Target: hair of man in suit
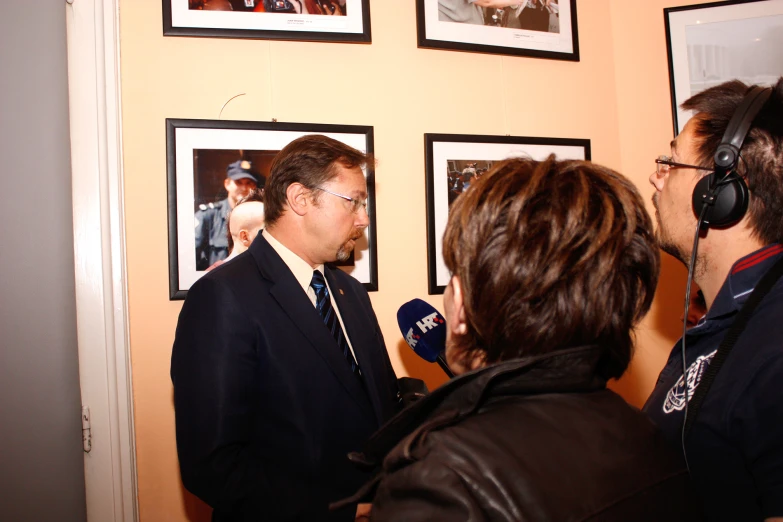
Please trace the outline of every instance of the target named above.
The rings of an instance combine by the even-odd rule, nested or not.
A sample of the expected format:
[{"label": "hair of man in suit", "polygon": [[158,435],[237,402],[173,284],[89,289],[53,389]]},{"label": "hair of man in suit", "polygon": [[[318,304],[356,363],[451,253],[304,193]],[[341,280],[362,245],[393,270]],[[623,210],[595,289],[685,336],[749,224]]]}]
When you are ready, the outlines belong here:
[{"label": "hair of man in suit", "polygon": [[[763,245],[783,241],[783,76],[774,85],[772,94],[754,120],[741,148],[741,156],[736,169],[737,174],[746,180],[750,196],[748,204],[749,224]],[[682,104],[682,108],[694,112],[695,136],[699,142],[697,148],[701,166],[713,167],[715,152],[722,139],[731,118],[751,87],[738,80],[734,80],[707,89],[691,97]]]},{"label": "hair of man in suit", "polygon": [[[371,155],[363,153],[337,140],[321,135],[305,135],[286,145],[275,157],[272,163],[270,173],[265,186],[265,221],[267,227],[272,227],[277,221],[286,209],[286,192],[291,183],[299,183],[310,189],[314,189],[335,178],[337,174],[335,167],[338,163],[347,169],[360,168],[373,162]],[[313,197],[316,203],[321,196],[320,191],[313,191]]]},{"label": "hair of man in suit", "polygon": [[446,293],[462,292],[462,323],[450,343],[457,362],[468,368],[585,345],[598,345],[605,348],[599,370],[604,378],[619,377],[627,369],[632,353],[632,328],[649,310],[658,280],[660,259],[652,221],[636,188],[630,181],[610,169],[584,161],[556,161],[552,155],[547,160],[511,159],[498,164],[463,193],[451,207],[443,241],[443,254],[446,266],[454,276]]},{"label": "hair of man in suit", "polygon": [[264,225],[264,210],[263,199],[264,189],[255,188],[248,195],[239,200],[235,206],[229,213],[227,219],[228,224],[227,228],[227,232],[229,252],[233,253],[235,246],[240,253],[246,249]]}]

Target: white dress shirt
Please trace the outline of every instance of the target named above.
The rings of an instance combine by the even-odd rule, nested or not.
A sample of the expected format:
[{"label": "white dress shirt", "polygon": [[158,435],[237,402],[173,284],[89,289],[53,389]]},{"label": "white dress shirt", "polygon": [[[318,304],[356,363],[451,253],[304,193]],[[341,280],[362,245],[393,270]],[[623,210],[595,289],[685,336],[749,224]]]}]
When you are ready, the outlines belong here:
[{"label": "white dress shirt", "polygon": [[[291,271],[303,290],[307,295],[314,307],[316,304],[316,294],[311,285],[314,270],[317,270],[324,274],[324,269],[323,265],[319,265],[314,268],[301,258],[277,240],[269,233],[267,229],[263,229],[262,235],[282,259]],[[341,325],[350,349],[356,361],[357,359],[338,307],[333,297],[333,293],[325,276],[324,278],[329,292],[331,304],[336,313]]]}]

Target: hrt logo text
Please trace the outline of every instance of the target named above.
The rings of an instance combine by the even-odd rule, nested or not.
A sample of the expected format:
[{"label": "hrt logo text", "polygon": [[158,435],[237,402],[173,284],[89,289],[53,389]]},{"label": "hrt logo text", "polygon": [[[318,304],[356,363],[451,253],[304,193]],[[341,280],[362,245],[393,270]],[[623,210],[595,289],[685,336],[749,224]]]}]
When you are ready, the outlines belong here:
[{"label": "hrt logo text", "polygon": [[419,338],[420,340],[420,335],[418,335],[413,332],[413,328],[410,328],[406,334],[406,341],[411,348],[413,348],[417,345],[418,341]]},{"label": "hrt logo text", "polygon": [[438,312],[434,312],[421,319],[421,321],[417,321],[416,324],[418,326],[422,333],[426,333],[427,331],[432,329],[445,322],[443,319],[438,317]]}]

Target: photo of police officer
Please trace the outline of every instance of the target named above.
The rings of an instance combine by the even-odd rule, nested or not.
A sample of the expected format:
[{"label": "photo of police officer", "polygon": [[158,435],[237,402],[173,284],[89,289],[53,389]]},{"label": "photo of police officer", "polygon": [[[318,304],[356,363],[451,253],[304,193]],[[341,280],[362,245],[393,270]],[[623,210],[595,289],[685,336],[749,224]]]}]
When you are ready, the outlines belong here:
[{"label": "photo of police officer", "polygon": [[[241,199],[245,198],[255,189],[263,193],[266,178],[270,171],[272,161],[279,151],[275,150],[197,149],[193,152],[194,161],[195,245],[196,271],[206,271],[224,261],[230,254],[228,226],[229,213]],[[347,260],[334,262],[334,266],[353,267],[356,263],[355,252],[351,251]]]},{"label": "photo of police officer", "polygon": [[[256,188],[263,189],[265,178],[261,173],[261,168],[265,168],[268,173],[268,166],[277,151],[196,150],[194,154],[194,191],[196,207],[195,212],[195,245],[196,267],[198,271],[206,270],[215,263],[224,260],[229,254],[227,235],[228,213],[238,202]],[[219,174],[220,168],[216,165],[226,165],[227,160],[237,158],[226,166],[223,175]],[[254,161],[260,155],[261,162]]]}]

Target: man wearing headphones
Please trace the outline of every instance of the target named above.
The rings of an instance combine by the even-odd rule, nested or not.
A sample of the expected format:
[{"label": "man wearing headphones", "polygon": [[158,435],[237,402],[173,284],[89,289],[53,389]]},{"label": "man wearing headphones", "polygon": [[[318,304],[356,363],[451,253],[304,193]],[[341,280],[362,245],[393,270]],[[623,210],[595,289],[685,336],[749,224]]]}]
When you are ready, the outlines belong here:
[{"label": "man wearing headphones", "polygon": [[709,520],[743,521],[750,520],[783,521],[783,277],[783,155],[783,77],[772,88],[750,87],[736,80],[706,90],[690,98],[682,106],[694,114],[671,145],[671,157],[660,157],[650,180],[656,190],[653,196],[661,248],[691,268],[693,279],[703,293],[708,312],[675,346],[644,409],[672,443],[683,450]]}]

